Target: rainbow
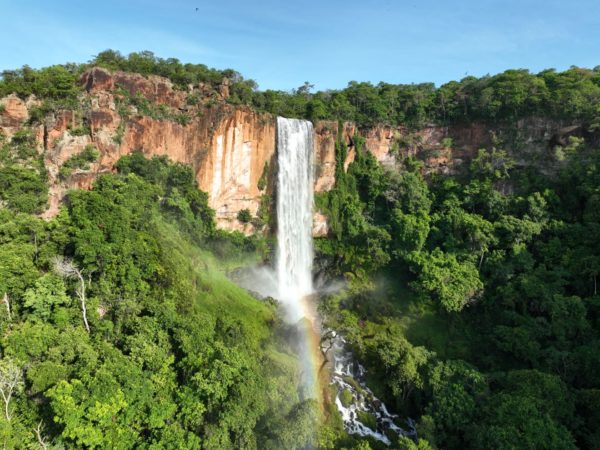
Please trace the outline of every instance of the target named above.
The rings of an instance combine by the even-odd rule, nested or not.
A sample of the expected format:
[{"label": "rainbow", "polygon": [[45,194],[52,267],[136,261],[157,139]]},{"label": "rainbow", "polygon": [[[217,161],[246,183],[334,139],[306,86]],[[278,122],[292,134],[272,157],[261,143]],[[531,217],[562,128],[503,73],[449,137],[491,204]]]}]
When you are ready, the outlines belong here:
[{"label": "rainbow", "polygon": [[300,350],[300,361],[302,374],[301,379],[301,385],[303,394],[303,398],[313,398],[321,405],[323,404],[324,380],[320,373],[323,366],[324,359],[321,349],[321,341],[320,322],[313,296],[306,296],[300,299],[300,305],[303,317],[298,323],[298,327],[301,335]]}]

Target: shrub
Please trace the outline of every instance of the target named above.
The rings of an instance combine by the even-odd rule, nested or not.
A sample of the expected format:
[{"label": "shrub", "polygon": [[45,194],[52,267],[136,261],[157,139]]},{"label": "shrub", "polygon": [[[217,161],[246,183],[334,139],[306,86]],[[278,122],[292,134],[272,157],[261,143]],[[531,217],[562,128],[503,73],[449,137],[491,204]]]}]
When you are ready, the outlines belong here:
[{"label": "shrub", "polygon": [[268,161],[266,161],[263,168],[263,171],[259,180],[257,184],[258,189],[261,191],[265,189],[267,185],[267,181],[269,170],[269,166]]},{"label": "shrub", "polygon": [[91,131],[89,127],[84,125],[84,126],[69,129],[69,133],[73,136],[83,136],[88,135],[92,132]]},{"label": "shrub", "polygon": [[374,431],[376,431],[377,427],[377,421],[374,415],[370,413],[362,411],[357,411],[358,420],[364,425]]},{"label": "shrub", "polygon": [[238,221],[242,222],[243,223],[249,223],[252,219],[252,215],[248,208],[244,209],[243,209],[238,212],[237,217]]},{"label": "shrub", "polygon": [[96,161],[100,154],[98,150],[92,145],[88,145],[78,154],[73,156],[63,163],[63,164],[59,170],[59,178],[64,179],[71,175],[74,169],[89,170],[90,166],[90,163]]},{"label": "shrub", "polygon": [[174,118],[175,122],[179,124],[184,126],[188,125],[191,121],[191,120],[190,116],[184,113],[183,113],[176,115]]},{"label": "shrub", "polygon": [[448,137],[441,139],[441,143],[444,148],[451,148],[453,145],[453,139],[449,137]]},{"label": "shrub", "polygon": [[257,228],[261,228],[263,226],[269,224],[271,220],[270,216],[271,206],[271,198],[268,194],[263,194],[260,198],[260,202],[258,210],[256,216],[252,220],[253,225]]},{"label": "shrub", "polygon": [[345,389],[340,393],[340,400],[343,406],[347,408],[347,407],[351,405],[353,401],[353,396],[352,394],[349,390]]},{"label": "shrub", "polygon": [[186,104],[192,106],[194,106],[200,103],[200,97],[198,93],[190,93],[186,98]]},{"label": "shrub", "polygon": [[33,138],[33,134],[31,130],[27,128],[24,128],[19,130],[13,135],[11,143],[16,144],[27,144],[32,142]]},{"label": "shrub", "polygon": [[44,175],[35,170],[15,165],[11,165],[6,167],[0,168],[0,198],[6,202],[7,206],[21,212],[30,213],[39,213],[44,209],[47,199],[47,187]]}]

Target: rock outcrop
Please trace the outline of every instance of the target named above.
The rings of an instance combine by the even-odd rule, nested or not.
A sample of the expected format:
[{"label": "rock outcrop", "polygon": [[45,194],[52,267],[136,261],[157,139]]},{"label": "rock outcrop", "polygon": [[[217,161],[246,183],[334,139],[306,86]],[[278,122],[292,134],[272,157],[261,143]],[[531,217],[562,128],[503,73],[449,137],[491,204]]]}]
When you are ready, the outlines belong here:
[{"label": "rock outcrop", "polygon": [[0,99],[0,132],[7,137],[11,137],[29,118],[29,113],[26,102],[13,94]]},{"label": "rock outcrop", "polygon": [[[140,149],[146,156],[163,155],[174,161],[192,165],[200,189],[208,193],[210,206],[215,209],[217,224],[220,228],[251,233],[256,231],[252,224],[243,224],[237,220],[238,213],[247,208],[254,216],[260,207],[262,196],[271,194],[274,186],[276,139],[276,118],[270,114],[258,112],[244,106],[234,106],[222,101],[229,96],[229,82],[225,79],[217,91],[201,83],[184,91],[175,89],[169,79],[94,68],[83,74],[80,81],[84,91],[80,109],[62,110],[48,115],[41,124],[31,125],[49,174],[50,188],[49,208],[43,216],[48,218],[57,214],[59,206],[67,190],[73,188],[88,188],[99,174],[113,171],[116,162],[122,156]],[[414,156],[424,162],[424,172],[451,173],[471,158],[479,148],[492,146],[505,132],[528,148],[520,156],[528,160],[543,157],[550,147],[582,132],[580,127],[533,118],[521,121],[510,130],[493,129],[477,123],[450,127],[428,126],[418,130],[410,130],[404,127],[377,126],[361,131],[352,123],[339,124],[331,120],[315,123],[315,192],[326,192],[335,186],[336,162],[336,141],[340,138],[348,145],[348,151],[344,163],[344,171],[356,156],[355,135],[361,135],[365,149],[387,168],[395,169],[403,156]],[[0,100],[0,133],[9,138],[28,122],[32,108],[40,104],[33,98],[23,100],[13,94]],[[100,157],[87,171],[76,171],[63,180],[59,177],[60,166],[67,160],[82,151],[89,144],[99,149]],[[315,235],[327,235],[327,217],[316,211],[313,231]]]}]

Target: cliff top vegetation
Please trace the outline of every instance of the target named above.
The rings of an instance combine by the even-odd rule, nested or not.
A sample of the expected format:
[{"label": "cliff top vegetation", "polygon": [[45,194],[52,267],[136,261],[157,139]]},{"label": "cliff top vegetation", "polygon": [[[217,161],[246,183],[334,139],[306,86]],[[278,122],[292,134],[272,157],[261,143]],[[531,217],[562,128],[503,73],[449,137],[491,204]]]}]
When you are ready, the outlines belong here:
[{"label": "cliff top vegetation", "polygon": [[491,122],[512,121],[531,116],[542,116],[565,121],[576,121],[591,127],[600,127],[600,65],[592,69],[573,67],[560,73],[550,68],[534,75],[525,69],[511,69],[499,74],[480,77],[468,76],[459,81],[452,81],[437,87],[432,83],[398,84],[350,81],[345,89],[313,92],[310,82],[290,91],[259,90],[256,82],[231,69],[219,70],[200,64],[183,63],[175,58],[163,59],[148,51],[135,52],[125,56],[115,50],[105,50],[86,63],[57,65],[36,70],[27,66],[14,70],[3,70],[0,82],[0,96],[15,93],[23,98],[33,94],[40,98],[53,100],[64,107],[74,103],[81,91],[78,81],[84,71],[94,66],[146,75],[156,75],[168,78],[177,89],[187,90],[189,85],[203,84],[216,91],[225,78],[229,83],[228,103],[248,105],[260,110],[278,115],[316,120],[325,119],[352,121],[363,127],[381,124],[421,127],[430,123],[443,124],[477,121]]}]

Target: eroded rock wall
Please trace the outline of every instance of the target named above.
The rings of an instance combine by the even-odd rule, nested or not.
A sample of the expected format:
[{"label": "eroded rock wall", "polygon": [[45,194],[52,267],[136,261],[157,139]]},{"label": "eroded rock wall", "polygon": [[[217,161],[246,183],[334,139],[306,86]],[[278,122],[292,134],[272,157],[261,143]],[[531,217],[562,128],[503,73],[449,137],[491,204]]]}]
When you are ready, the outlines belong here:
[{"label": "eroded rock wall", "polygon": [[[174,161],[189,164],[193,167],[200,189],[208,193],[210,206],[215,209],[217,225],[221,228],[249,233],[257,231],[252,224],[243,224],[236,219],[240,210],[247,209],[254,215],[258,212],[262,196],[272,194],[275,176],[276,118],[269,114],[257,112],[247,107],[230,105],[224,102],[229,90],[226,79],[216,94],[203,85],[189,86],[187,91],[176,90],[169,80],[155,76],[145,77],[140,75],[94,68],[82,75],[81,84],[85,91],[78,111],[61,110],[48,115],[41,124],[29,125],[33,130],[39,150],[43,154],[50,181],[49,207],[43,216],[49,218],[57,214],[59,206],[69,188],[89,188],[99,174],[111,172],[120,157],[139,149],[147,156],[164,155]],[[348,146],[344,169],[354,160],[356,153],[355,138],[357,134],[364,138],[365,150],[373,154],[380,163],[393,170],[398,168],[398,163],[404,156],[415,156],[424,162],[424,172],[454,173],[465,161],[470,160],[479,148],[488,148],[499,140],[514,142],[513,154],[519,154],[523,164],[539,159],[544,160],[552,145],[563,142],[567,135],[580,133],[579,127],[532,118],[505,130],[475,123],[450,127],[429,126],[415,131],[402,127],[378,126],[361,131],[352,123],[339,124],[334,121],[321,121],[315,124],[315,192],[330,191],[335,183],[336,161],[335,144],[339,135]],[[13,94],[0,100],[0,133],[9,138],[28,122],[32,109],[40,104],[35,98],[23,100]],[[65,161],[82,151],[89,144],[100,150],[100,158],[87,171],[77,170],[63,180],[59,176],[60,167]],[[142,114],[132,99],[143,98],[167,116]],[[314,235],[327,235],[327,219],[321,212],[315,211]],[[264,172],[266,183],[259,183]]]},{"label": "eroded rock wall", "polygon": [[[174,90],[169,81],[158,77],[145,78],[137,74],[111,73],[102,69],[94,69],[82,76],[82,84],[86,90],[89,107],[81,112],[61,111],[48,116],[36,135],[48,170],[50,185],[49,207],[43,216],[49,218],[57,214],[59,206],[66,192],[72,188],[89,188],[99,174],[113,171],[115,164],[121,156],[140,150],[147,156],[164,155],[173,161],[189,164],[193,167],[200,189],[208,193],[210,206],[216,210],[216,219],[219,227],[249,233],[255,231],[252,225],[239,223],[236,216],[241,209],[249,209],[252,214],[257,213],[261,196],[266,193],[266,188],[258,189],[259,181],[266,166],[272,167],[275,148],[275,120],[271,115],[258,113],[246,107],[234,107],[221,102],[208,106],[187,107],[183,92]],[[125,89],[131,95],[141,95],[154,103],[166,105],[178,114],[185,113],[191,119],[185,124],[138,115],[131,107],[123,114],[119,89]],[[77,171],[63,181],[59,177],[59,169],[64,162],[84,149],[86,145],[92,145],[100,151],[100,159],[92,164],[90,171]],[[17,98],[4,98],[5,107],[0,124],[9,135],[25,123],[28,117],[26,105]],[[82,135],[72,131],[85,125],[90,131]]]}]

